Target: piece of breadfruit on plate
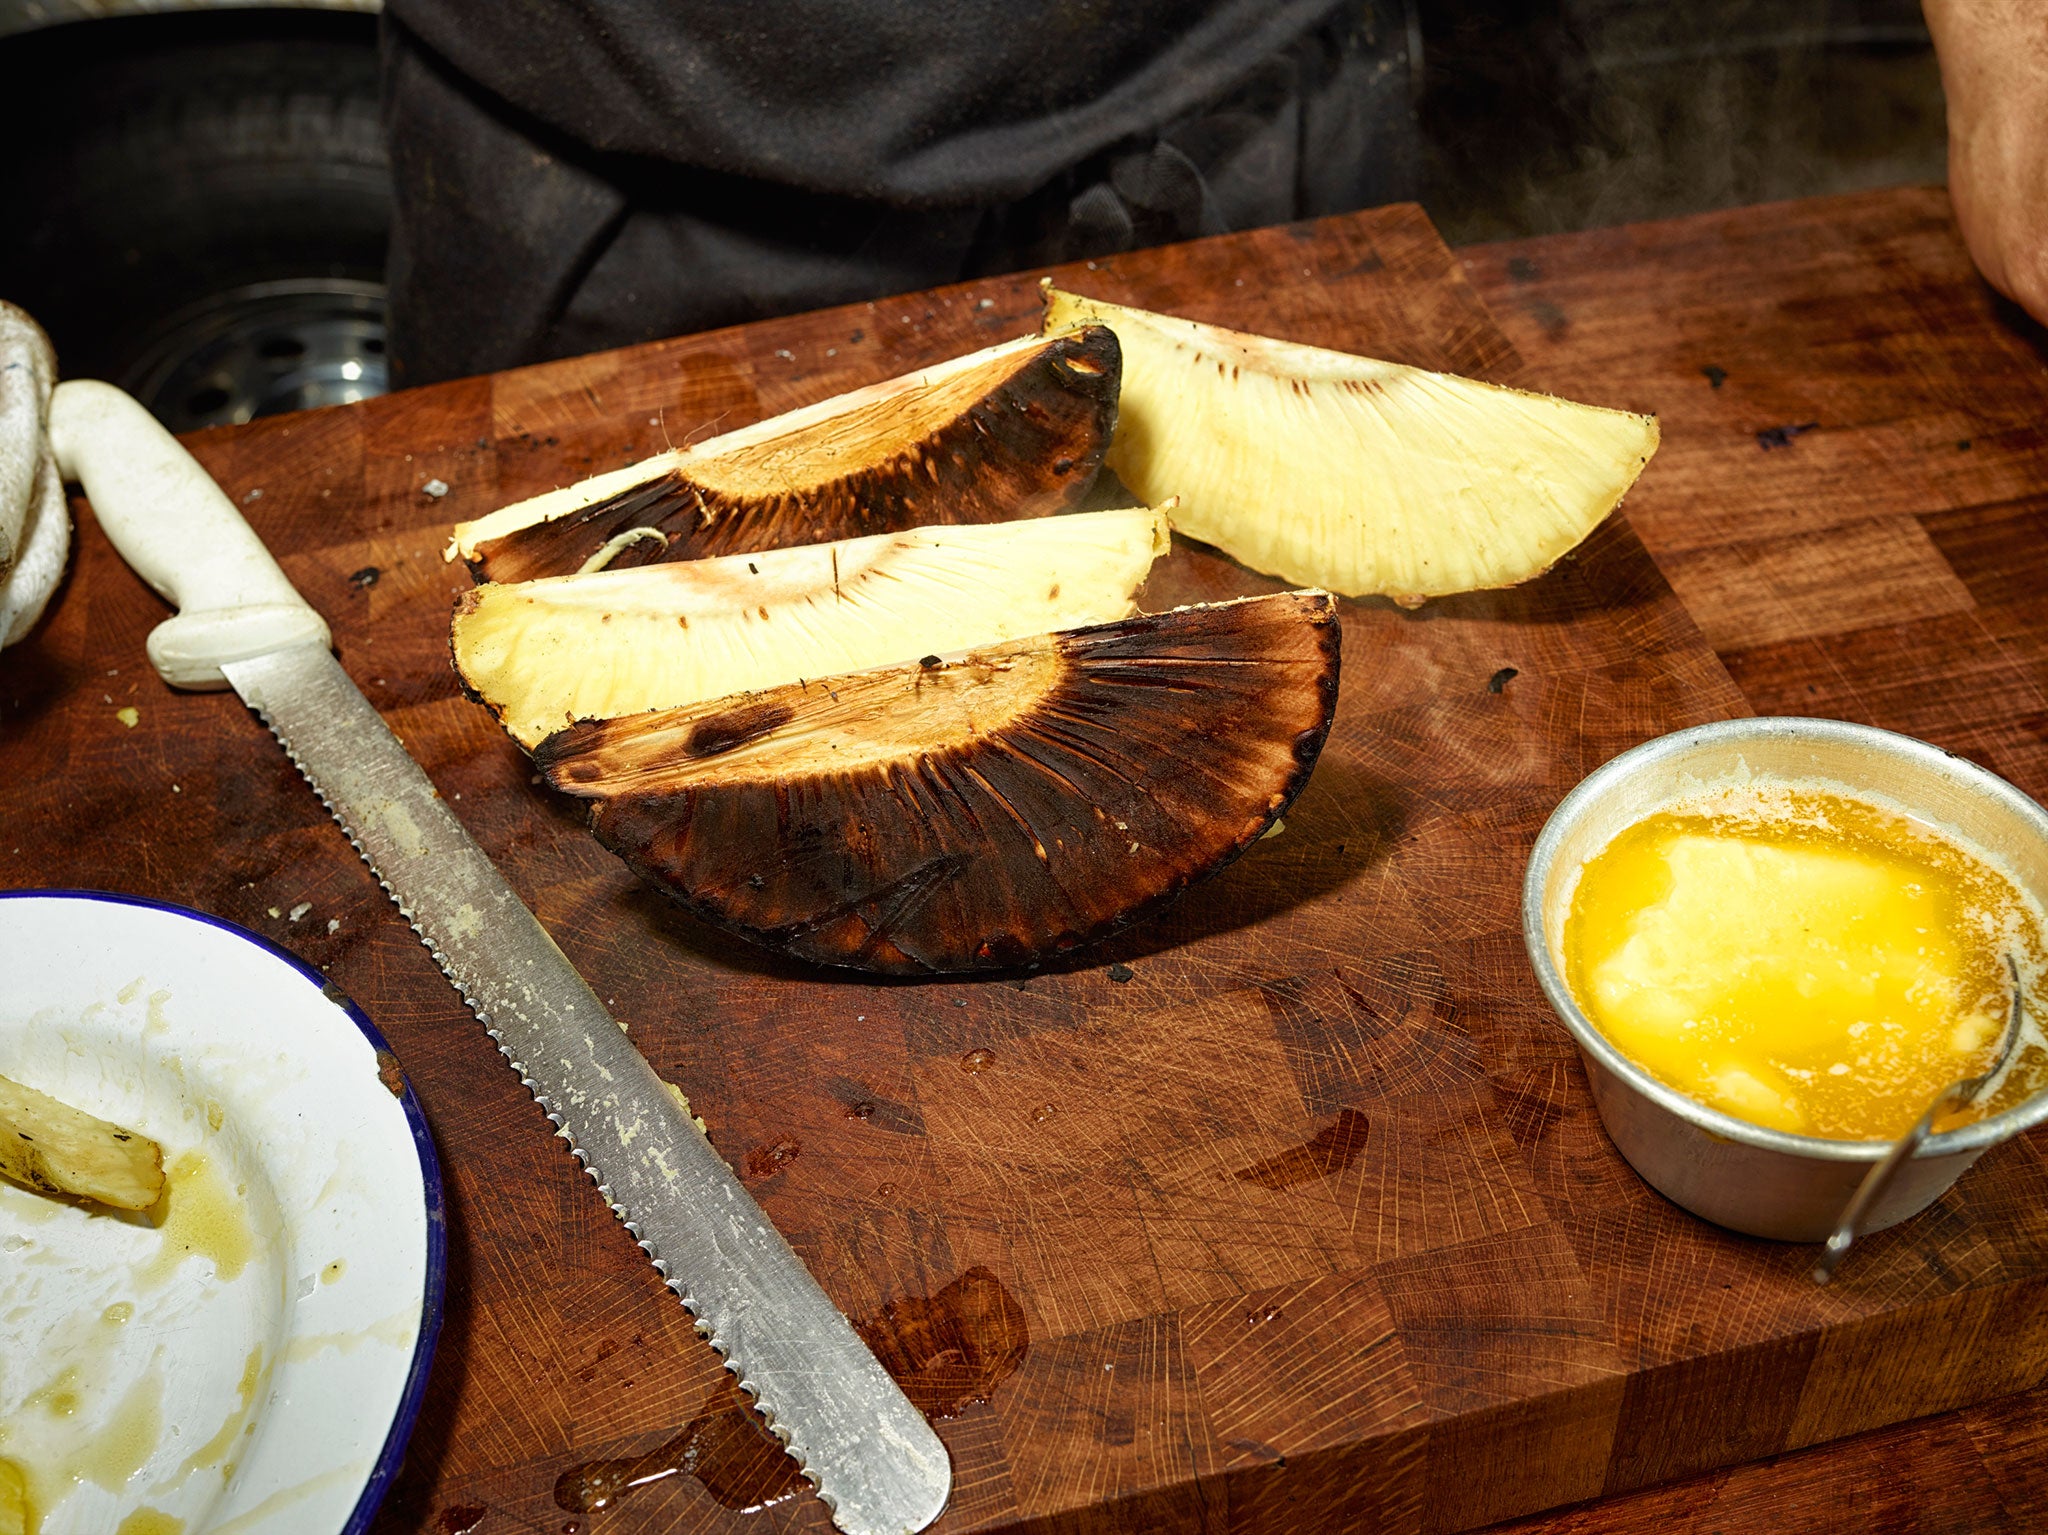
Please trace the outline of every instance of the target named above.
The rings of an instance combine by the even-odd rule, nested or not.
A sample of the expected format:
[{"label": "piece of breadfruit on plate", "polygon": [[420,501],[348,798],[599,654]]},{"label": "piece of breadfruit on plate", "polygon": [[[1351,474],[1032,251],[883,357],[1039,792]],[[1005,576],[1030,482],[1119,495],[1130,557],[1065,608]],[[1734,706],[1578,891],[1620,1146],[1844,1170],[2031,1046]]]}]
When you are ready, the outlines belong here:
[{"label": "piece of breadfruit on plate", "polygon": [[925,527],[833,543],[471,588],[456,600],[450,650],[465,692],[491,709],[514,738],[529,749],[570,723],[682,706],[781,684],[1129,616],[1154,561],[1171,546],[1167,510],[1136,507],[1009,523]]},{"label": "piece of breadfruit on plate", "polygon": [[807,406],[506,507],[455,527],[446,557],[464,559],[478,581],[514,582],[602,567],[622,567],[823,542],[937,523],[982,523],[1048,515],[1074,508],[1093,483],[1116,420],[1121,368],[1117,337],[1101,327],[1079,326],[1057,336],[1027,336]]},{"label": "piece of breadfruit on plate", "polygon": [[121,1209],[142,1210],[154,1205],[164,1190],[163,1160],[160,1145],[149,1137],[97,1117],[17,1081],[0,1076],[0,1175],[45,1193],[77,1197]]},{"label": "piece of breadfruit on plate", "polygon": [[534,757],[551,786],[591,801],[594,834],[638,874],[700,917],[775,951],[815,963],[906,975],[1026,967],[1103,937],[1152,912],[1256,843],[1307,781],[1329,731],[1337,696],[1341,634],[1332,596],[1304,591],[1173,610],[655,713],[574,726],[542,742]]},{"label": "piece of breadfruit on plate", "polygon": [[1123,380],[1118,420],[1106,462],[1135,496],[1148,502],[1178,495],[1175,527],[1255,569],[1350,596],[1384,595],[1411,607],[1433,596],[1514,585],[1541,574],[1584,539],[1617,505],[1659,445],[1656,418],[1228,329],[1073,295],[1046,283],[1044,327],[1049,335],[1108,325],[1122,344]]}]

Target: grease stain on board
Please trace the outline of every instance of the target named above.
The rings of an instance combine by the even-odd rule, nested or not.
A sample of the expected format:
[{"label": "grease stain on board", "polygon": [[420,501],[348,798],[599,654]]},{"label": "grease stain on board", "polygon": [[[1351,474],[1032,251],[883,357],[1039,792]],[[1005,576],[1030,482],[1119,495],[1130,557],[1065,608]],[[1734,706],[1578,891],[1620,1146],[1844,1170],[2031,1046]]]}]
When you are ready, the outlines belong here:
[{"label": "grease stain on board", "polygon": [[1276,1192],[1337,1174],[1348,1168],[1366,1144],[1369,1126],[1367,1115],[1348,1107],[1339,1111],[1336,1120],[1303,1143],[1237,1172],[1235,1178]]},{"label": "grease stain on board", "polygon": [[797,1466],[729,1375],[705,1399],[698,1413],[680,1433],[643,1455],[599,1460],[570,1467],[558,1477],[553,1494],[557,1506],[571,1513],[594,1513],[610,1509],[645,1486],[686,1475],[694,1477],[718,1504],[733,1511],[753,1512],[793,1497],[804,1485]]},{"label": "grease stain on board", "polygon": [[[888,1303],[873,1317],[852,1322],[855,1330],[920,1411],[933,1418],[947,1418],[988,1397],[1020,1365],[1028,1350],[1027,1322],[1021,1305],[990,1270],[976,1265],[928,1297],[905,1297]],[[754,1512],[792,1498],[805,1485],[795,1463],[730,1377],[725,1377],[682,1431],[644,1454],[583,1462],[563,1471],[554,1485],[554,1502],[567,1513],[592,1514],[612,1509],[643,1487],[685,1476],[693,1477],[719,1505],[737,1512]]]},{"label": "grease stain on board", "polygon": [[980,1265],[969,1268],[929,1297],[903,1297],[888,1303],[873,1317],[853,1322],[854,1329],[917,1408],[932,1418],[953,1417],[973,1403],[987,1401],[998,1384],[1017,1370],[1028,1352],[1028,1329],[1023,1307],[991,1271]]},{"label": "grease stain on board", "polygon": [[747,1154],[744,1164],[744,1176],[752,1181],[775,1176],[800,1154],[801,1144],[794,1136],[784,1135],[756,1147]]},{"label": "grease stain on board", "polygon": [[825,1081],[826,1091],[841,1105],[845,1117],[863,1122],[874,1128],[907,1135],[924,1135],[925,1128],[920,1111],[910,1104],[893,1099],[852,1078],[834,1075]]}]

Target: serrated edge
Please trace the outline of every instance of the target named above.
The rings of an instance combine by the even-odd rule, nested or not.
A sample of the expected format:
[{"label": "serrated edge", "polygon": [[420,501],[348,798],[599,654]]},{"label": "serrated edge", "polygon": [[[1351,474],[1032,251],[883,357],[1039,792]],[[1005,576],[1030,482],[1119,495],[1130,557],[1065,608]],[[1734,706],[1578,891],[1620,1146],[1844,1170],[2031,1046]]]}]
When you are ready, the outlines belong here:
[{"label": "serrated edge", "polygon": [[623,1205],[613,1199],[609,1184],[591,1156],[580,1147],[557,1112],[497,1029],[489,1014],[451,969],[446,956],[425,933],[410,908],[379,869],[340,810],[265,709],[244,699],[285,753],[440,970],[505,1058],[585,1175],[593,1182],[606,1204],[690,1316],[695,1332],[706,1341],[798,1468],[800,1474],[838,1522],[838,1499],[823,1486],[819,1476],[776,1412],[708,1320],[703,1318],[681,1279],[645,1236]]}]

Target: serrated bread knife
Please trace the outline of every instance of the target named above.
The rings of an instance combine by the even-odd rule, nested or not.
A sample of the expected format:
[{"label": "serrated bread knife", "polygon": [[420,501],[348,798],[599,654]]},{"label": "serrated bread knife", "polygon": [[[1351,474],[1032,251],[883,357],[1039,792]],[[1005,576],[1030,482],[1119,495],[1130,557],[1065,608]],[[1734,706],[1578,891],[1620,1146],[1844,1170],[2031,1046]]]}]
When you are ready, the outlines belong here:
[{"label": "serrated bread knife", "polygon": [[444,803],[433,785],[329,652],[329,632],[208,474],[137,402],[105,383],[62,383],[51,400],[50,438],[65,479],[79,481],[109,539],[140,575],[180,611],[149,635],[148,656],[167,683],[186,690],[230,686],[268,724],[572,1149],[607,1201],[690,1311],[849,1535],[907,1535],[934,1520],[950,1493],[948,1452],[583,980]]}]

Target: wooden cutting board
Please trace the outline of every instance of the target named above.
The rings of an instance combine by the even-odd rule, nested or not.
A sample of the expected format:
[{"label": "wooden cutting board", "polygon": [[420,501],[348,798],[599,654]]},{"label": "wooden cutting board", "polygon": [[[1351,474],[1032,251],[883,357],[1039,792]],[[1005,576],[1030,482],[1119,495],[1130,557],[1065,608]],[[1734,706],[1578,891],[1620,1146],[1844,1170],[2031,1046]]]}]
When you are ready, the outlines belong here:
[{"label": "wooden cutting board", "polygon": [[[1527,848],[1554,803],[1588,770],[1644,738],[1748,708],[1625,522],[1617,518],[1540,582],[1403,612],[1378,601],[1346,604],[1342,703],[1328,749],[1281,833],[1144,927],[1033,975],[891,985],[793,967],[697,925],[631,881],[451,679],[446,614],[467,577],[439,557],[448,524],[542,489],[1024,331],[1036,322],[1033,280],[1019,277],[718,332],[200,436],[192,444],[333,627],[341,659],[661,1072],[682,1086],[768,1212],[937,1423],[955,1458],[956,1492],[939,1528],[1446,1531],[1779,1451],[2020,1388],[2048,1373],[2048,1175],[2029,1146],[1996,1150],[1927,1216],[1867,1243],[1834,1288],[1809,1284],[1810,1252],[1726,1235],[1679,1212],[1636,1180],[1601,1134],[1570,1039],[1544,1008],[1523,955],[1516,900]],[[72,584],[36,638],[0,659],[0,870],[8,883],[105,887],[179,900],[245,923],[329,970],[391,1037],[433,1121],[450,1188],[450,1310],[425,1411],[380,1531],[825,1530],[828,1519],[729,1395],[719,1367],[267,734],[231,697],[168,694],[141,657],[160,607],[85,520]],[[1401,207],[1065,268],[1060,280],[1087,294],[1510,383],[1531,382],[1420,211]],[[1184,547],[1154,577],[1153,604],[1278,589],[1210,553]],[[635,1457],[649,1481],[590,1513],[574,1497]]]}]

